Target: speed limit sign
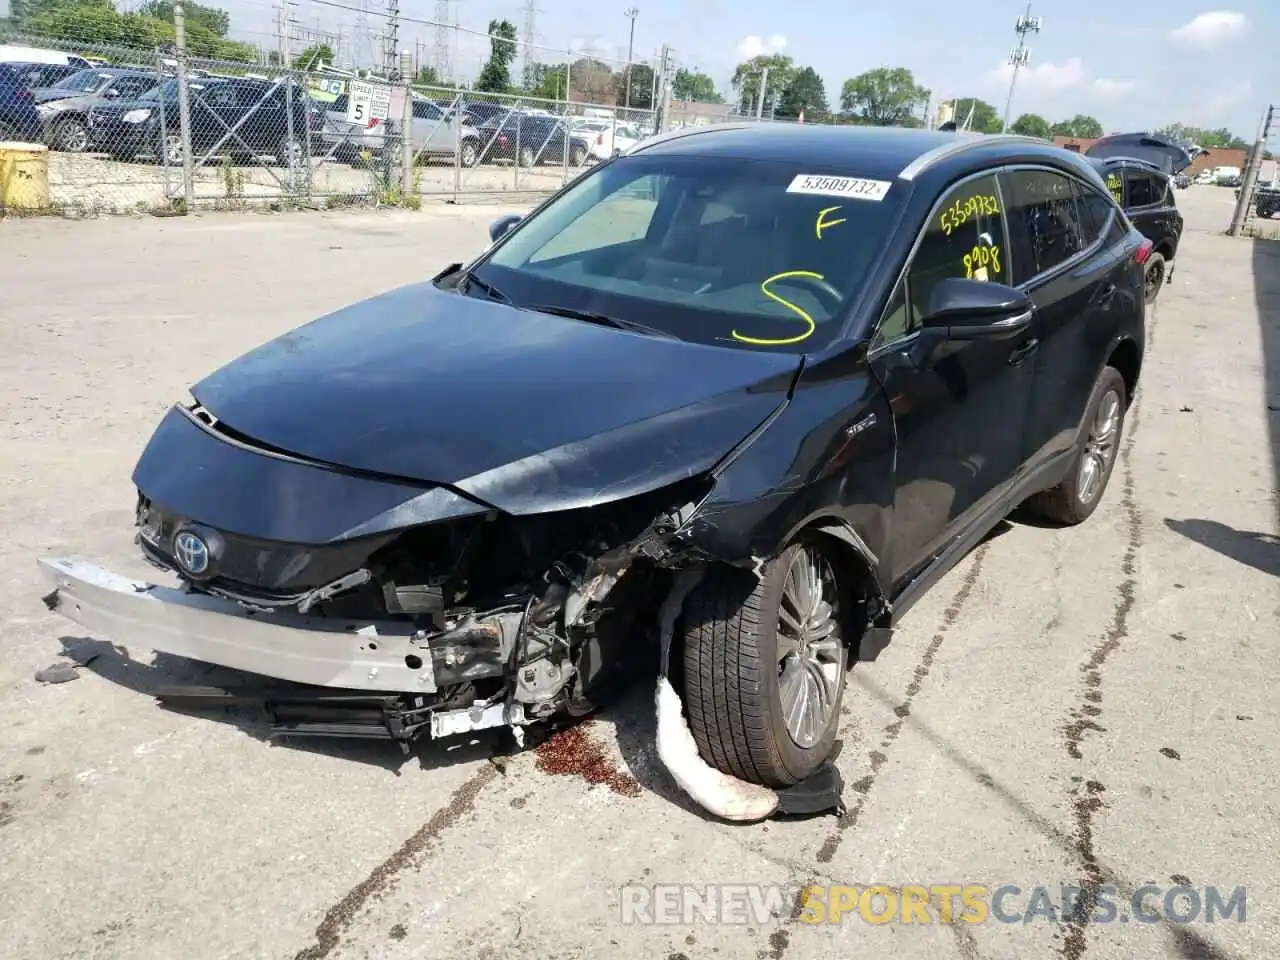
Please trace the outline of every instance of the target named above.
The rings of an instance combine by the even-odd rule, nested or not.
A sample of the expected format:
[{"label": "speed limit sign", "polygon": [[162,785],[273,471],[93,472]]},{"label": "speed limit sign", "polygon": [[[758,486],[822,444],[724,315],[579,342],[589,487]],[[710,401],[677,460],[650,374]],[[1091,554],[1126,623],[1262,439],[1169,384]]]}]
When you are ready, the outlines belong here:
[{"label": "speed limit sign", "polygon": [[353,80],[349,85],[349,90],[346,119],[349,123],[367,125],[386,118],[388,114],[390,103],[390,88],[379,85]]}]

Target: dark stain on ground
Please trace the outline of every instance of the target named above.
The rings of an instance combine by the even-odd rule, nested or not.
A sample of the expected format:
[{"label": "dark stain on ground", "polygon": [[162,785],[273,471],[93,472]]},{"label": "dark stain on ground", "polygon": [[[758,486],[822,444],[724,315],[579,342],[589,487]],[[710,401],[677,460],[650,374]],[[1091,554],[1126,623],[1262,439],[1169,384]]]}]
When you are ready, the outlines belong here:
[{"label": "dark stain on ground", "polygon": [[1230,960],[1229,955],[1218,948],[1211,942],[1185,925],[1172,927],[1171,932],[1175,950],[1171,956],[1179,960]]},{"label": "dark stain on ground", "polygon": [[1191,882],[1189,878],[1181,874],[1173,874],[1169,877],[1173,883],[1180,886],[1190,886]]},{"label": "dark stain on ground", "polygon": [[295,960],[322,960],[338,947],[342,937],[360,912],[374,899],[381,896],[394,886],[399,874],[420,862],[429,851],[439,835],[473,811],[476,798],[483,789],[498,776],[498,772],[491,764],[481,764],[477,772],[453,792],[448,803],[438,811],[365,879],[327,912],[315,931],[315,943],[295,954]]},{"label": "dark stain on ground", "polygon": [[1170,759],[1179,760],[1181,759],[1180,754],[1175,750],[1169,747],[1163,747],[1158,750],[1160,754]]},{"label": "dark stain on ground", "polygon": [[401,941],[407,938],[407,928],[402,924],[394,924],[389,931],[389,936],[392,940]]},{"label": "dark stain on ground", "polygon": [[[920,691],[930,672],[935,659],[950,629],[956,622],[980,575],[990,542],[979,547],[974,554],[974,560],[944,613],[941,623],[924,652],[905,691],[902,703],[894,709],[896,719],[885,728],[881,748],[888,749],[897,739],[910,712],[912,702]],[[817,855],[818,863],[828,863],[832,860],[845,832],[856,826],[879,771],[887,760],[887,754],[874,750],[870,755],[870,774],[853,785],[859,796],[840,819],[835,829],[827,838]]]},{"label": "dark stain on ground", "polygon": [[1186,642],[1186,636],[1180,632],[1176,632],[1171,634],[1171,638],[1179,642]]},{"label": "dark stain on ground", "polygon": [[44,745],[39,745],[28,748],[25,752],[27,756],[36,756],[44,753],[47,749]]},{"label": "dark stain on ground", "polygon": [[784,929],[780,929],[770,934],[769,939],[769,952],[764,956],[769,960],[779,960],[783,957],[790,945],[790,940],[788,931]]},{"label": "dark stain on ground", "polygon": [[556,732],[536,748],[537,768],[547,774],[581,776],[589,785],[602,784],[621,796],[638,797],[642,791],[637,781],[620,769],[617,763],[606,755],[603,747],[591,739],[587,731],[593,722],[589,719],[574,726]]},{"label": "dark stain on ground", "polygon": [[680,953],[673,953],[668,956],[667,960],[689,960],[686,954]]},{"label": "dark stain on ground", "polygon": [[526,804],[527,798],[522,796],[514,798],[510,801],[510,806],[517,809],[522,809]]},{"label": "dark stain on ground", "polygon": [[[1128,636],[1128,622],[1136,601],[1136,559],[1142,544],[1142,522],[1136,504],[1130,456],[1137,428],[1138,407],[1134,406],[1128,439],[1119,459],[1123,475],[1120,505],[1127,537],[1121,561],[1122,579],[1117,588],[1117,597],[1108,629],[1081,668],[1083,684],[1082,704],[1073,711],[1064,731],[1066,753],[1074,760],[1082,759],[1081,746],[1086,732],[1106,732],[1093,718],[1101,715],[1103,667]],[[1082,864],[1081,877],[1077,883],[1080,893],[1071,916],[1064,916],[1065,931],[1061,951],[1062,960],[1080,960],[1087,948],[1086,930],[1096,907],[1099,889],[1106,879],[1094,847],[1093,823],[1096,813],[1104,807],[1100,796],[1106,789],[1098,780],[1090,779],[1085,782],[1083,792],[1076,791],[1072,805],[1075,824],[1074,846]]]}]

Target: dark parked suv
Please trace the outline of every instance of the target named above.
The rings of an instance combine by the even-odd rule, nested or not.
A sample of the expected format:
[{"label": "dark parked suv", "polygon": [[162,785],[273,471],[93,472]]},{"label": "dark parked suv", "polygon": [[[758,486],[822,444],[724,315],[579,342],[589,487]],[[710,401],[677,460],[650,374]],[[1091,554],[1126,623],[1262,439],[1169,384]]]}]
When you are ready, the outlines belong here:
[{"label": "dark parked suv", "polygon": [[22,82],[17,73],[8,64],[0,64],[0,141],[29,141],[39,142],[41,125],[32,94]]},{"label": "dark parked suv", "polygon": [[477,128],[482,146],[480,156],[481,163],[497,160],[514,160],[523,168],[545,163],[564,163],[567,149],[569,162],[574,166],[583,166],[590,151],[590,142],[582,136],[571,133],[565,124],[556,117],[512,111],[487,120]]},{"label": "dark parked suv", "polygon": [[1146,263],[1145,296],[1147,304],[1154,303],[1163,286],[1173,275],[1174,263],[1184,224],[1183,216],[1177,208],[1172,180],[1156,162],[1130,157],[1110,157],[1103,159],[1089,158],[1103,177],[1111,193],[1137,229],[1152,242],[1154,248]]},{"label": "dark parked suv", "polygon": [[[137,583],[78,559],[43,559],[52,611],[136,645],[307,685],[289,698],[288,733],[413,739],[586,715],[613,689],[659,663],[657,755],[703,806],[733,820],[771,815],[780,789],[815,774],[832,753],[850,664],[877,656],[904,613],[1019,504],[1063,525],[1084,522],[1100,505],[1116,460],[1144,354],[1143,266],[1153,246],[1130,225],[1090,162],[1039,140],[892,128],[747,124],[697,127],[653,138],[575,179],[527,217],[496,221],[487,251],[423,281],[345,308],[266,344],[199,381],[163,418],[135,468],[137,542],[147,559],[173,572],[172,585]],[[760,786],[739,791],[707,767]]]},{"label": "dark parked suv", "polygon": [[[196,162],[226,154],[242,158],[270,155],[283,165],[304,159],[307,140],[317,123],[317,114],[301,87],[292,87],[292,118],[286,104],[287,84],[261,80],[209,78],[188,80],[192,147]],[[95,148],[123,160],[138,155],[163,156],[171,166],[182,163],[181,132],[176,79],[169,79],[135,101],[100,104],[90,111],[90,135]]]}]

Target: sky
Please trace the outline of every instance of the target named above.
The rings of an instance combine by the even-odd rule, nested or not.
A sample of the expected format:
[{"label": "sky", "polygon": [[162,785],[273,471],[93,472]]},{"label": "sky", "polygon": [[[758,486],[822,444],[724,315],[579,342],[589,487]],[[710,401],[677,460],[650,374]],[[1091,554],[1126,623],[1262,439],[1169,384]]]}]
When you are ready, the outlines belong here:
[{"label": "sky", "polygon": [[[1270,99],[1280,100],[1280,69],[1274,47],[1280,35],[1280,5],[1271,0],[1218,0],[1230,5],[1219,9],[1207,0],[1166,0],[1157,4],[1125,4],[1107,0],[1033,4],[1032,15],[1042,18],[1041,32],[1029,35],[1030,63],[1019,71],[1011,115],[1033,111],[1055,122],[1081,112],[1097,117],[1108,131],[1158,128],[1172,122],[1211,128],[1225,127],[1252,141]],[[635,0],[635,58],[654,57],[663,43],[671,44],[679,64],[711,74],[726,94],[735,63],[757,53],[782,52],[821,74],[834,107],[844,80],[878,66],[905,66],[933,93],[934,102],[961,96],[980,96],[1003,111],[1009,87],[1008,56],[1018,42],[1013,26],[1026,7],[1018,2],[983,4],[938,0],[809,0],[792,8],[775,0]],[[564,60],[568,54],[625,59],[628,40],[627,0],[612,6],[580,0],[537,0],[534,60]],[[300,28],[341,31],[349,47],[360,15],[339,7],[368,5],[368,23],[377,31],[385,21],[385,0],[301,0],[290,0],[290,14]],[[232,14],[233,35],[273,48],[276,16],[270,0],[213,0]],[[449,20],[482,34],[490,18],[506,18],[523,30],[527,0],[449,0]],[[424,64],[432,61],[434,28],[408,21],[436,18],[440,0],[400,0],[402,47],[419,51]],[[463,79],[474,78],[489,49],[486,38],[459,31],[451,47],[452,64]],[[364,60],[372,55],[371,43],[364,42]]]}]

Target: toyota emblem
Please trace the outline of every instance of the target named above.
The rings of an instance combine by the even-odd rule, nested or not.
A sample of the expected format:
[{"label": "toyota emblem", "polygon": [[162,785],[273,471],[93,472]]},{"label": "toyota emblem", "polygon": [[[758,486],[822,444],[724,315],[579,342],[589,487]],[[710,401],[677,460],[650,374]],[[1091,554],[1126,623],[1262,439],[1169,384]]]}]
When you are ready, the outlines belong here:
[{"label": "toyota emblem", "polygon": [[199,536],[189,531],[181,531],[174,538],[174,556],[179,566],[187,573],[196,576],[203,574],[210,566],[210,552],[208,544]]}]

